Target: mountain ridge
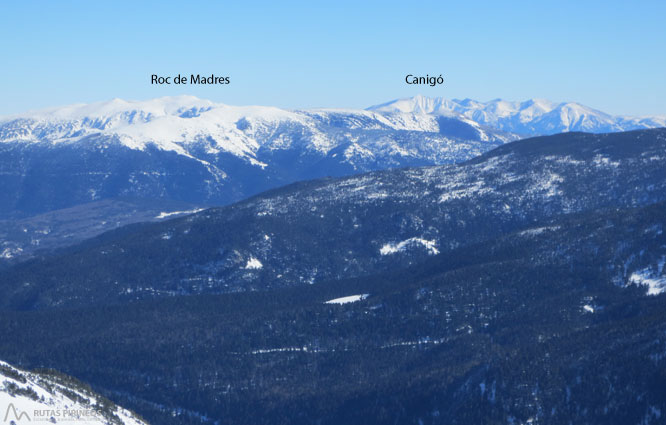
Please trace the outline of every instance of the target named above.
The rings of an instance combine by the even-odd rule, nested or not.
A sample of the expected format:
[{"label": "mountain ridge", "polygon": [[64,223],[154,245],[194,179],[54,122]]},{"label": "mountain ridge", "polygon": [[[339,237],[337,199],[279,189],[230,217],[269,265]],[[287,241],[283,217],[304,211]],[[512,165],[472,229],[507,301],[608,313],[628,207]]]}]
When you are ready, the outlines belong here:
[{"label": "mountain ridge", "polygon": [[290,110],[263,106],[231,106],[189,96],[178,96],[139,101],[114,100],[89,104],[80,104],[0,117],[0,185],[5,189],[0,195],[0,219],[21,218],[103,199],[126,197],[164,198],[193,204],[226,205],[263,191],[296,181],[331,176],[336,177],[392,168],[460,163],[519,138],[519,134],[545,134],[558,131],[612,131],[666,125],[666,118],[618,118],[575,104],[556,104],[542,99],[523,102],[456,100],[418,97],[394,101],[367,110],[331,109]]},{"label": "mountain ridge", "polygon": [[409,98],[402,98],[369,107],[367,110],[389,112],[412,113],[426,115],[459,115],[498,130],[508,131],[526,135],[546,135],[563,132],[580,131],[598,133],[633,130],[666,126],[666,114],[646,116],[613,115],[588,107],[576,102],[554,102],[544,99],[531,99],[524,101],[507,101],[500,98],[482,102],[467,98],[462,100],[456,99],[449,100],[442,97],[427,97],[419,95]]},{"label": "mountain ridge", "polygon": [[10,215],[24,216],[107,198],[126,197],[161,197],[197,204],[228,204],[267,189],[300,180],[328,176],[339,176],[386,168],[453,163],[468,159],[499,145],[517,139],[515,135],[491,129],[465,118],[386,114],[360,110],[286,110],[270,107],[235,107],[185,96],[163,98],[137,102],[116,100],[88,105],[77,105],[3,118],[0,122],[0,184],[7,189],[0,196],[0,217]]},{"label": "mountain ridge", "polygon": [[666,155],[666,128],[607,134],[570,133],[529,139],[507,144],[463,164],[377,171],[349,177],[306,181],[275,189],[226,207],[209,209],[193,215],[156,224],[135,225],[106,233],[54,256],[35,259],[0,272],[0,286],[6,294],[4,308],[47,308],[71,303],[77,305],[177,295],[271,289],[368,274],[381,270],[407,266],[436,255],[556,216],[605,208],[639,206],[666,200]]}]

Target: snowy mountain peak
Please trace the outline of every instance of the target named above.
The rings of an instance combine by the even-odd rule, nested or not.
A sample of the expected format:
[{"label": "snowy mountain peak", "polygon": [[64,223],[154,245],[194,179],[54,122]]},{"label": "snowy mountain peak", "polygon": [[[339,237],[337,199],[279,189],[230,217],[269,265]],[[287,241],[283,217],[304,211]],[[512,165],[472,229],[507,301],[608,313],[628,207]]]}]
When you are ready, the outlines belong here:
[{"label": "snowy mountain peak", "polygon": [[144,101],[135,101],[116,98],[106,101],[84,104],[77,104],[31,111],[21,114],[0,117],[0,121],[8,121],[16,119],[30,119],[44,121],[68,121],[81,120],[92,117],[112,117],[120,115],[138,114],[144,116],[158,117],[170,115],[179,115],[184,111],[192,108],[199,109],[211,108],[214,104],[207,100],[203,100],[194,96],[182,95],[183,96],[162,97]]},{"label": "snowy mountain peak", "polygon": [[486,102],[482,102],[467,98],[462,100],[457,99],[449,100],[439,97],[430,98],[419,95],[414,97],[398,99],[380,105],[372,106],[368,110],[390,113],[400,112],[405,113],[443,115],[450,116],[455,115],[469,119],[486,126],[504,131],[526,135],[540,135],[574,131],[599,132],[613,132],[666,126],[666,116],[635,117],[613,116],[598,110],[573,102],[564,102],[558,103],[543,99],[535,98],[520,102],[496,99]]},{"label": "snowy mountain peak", "polygon": [[418,95],[413,97],[394,100],[386,103],[369,107],[368,110],[393,113],[397,112],[419,114],[441,114],[454,115],[452,102],[442,97],[429,97]]},{"label": "snowy mountain peak", "polygon": [[73,142],[92,135],[104,136],[118,141],[131,149],[145,150],[149,144],[163,150],[193,156],[188,145],[206,143],[210,152],[226,152],[250,161],[256,160],[254,154],[259,146],[248,128],[239,128],[238,122],[242,119],[255,122],[254,130],[280,122],[290,121],[294,122],[303,121],[303,117],[293,112],[271,107],[234,107],[197,98],[193,96],[173,96],[141,101],[128,101],[117,99],[89,104],[79,104],[30,112],[20,115],[5,117],[0,120],[0,142]]}]

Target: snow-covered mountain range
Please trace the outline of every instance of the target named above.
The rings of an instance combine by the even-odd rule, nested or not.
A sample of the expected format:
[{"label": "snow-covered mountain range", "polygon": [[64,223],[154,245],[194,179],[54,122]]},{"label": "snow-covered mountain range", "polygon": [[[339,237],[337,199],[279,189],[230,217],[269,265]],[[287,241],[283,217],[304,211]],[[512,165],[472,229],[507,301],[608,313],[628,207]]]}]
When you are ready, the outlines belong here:
[{"label": "snow-covered mountain range", "polygon": [[0,196],[0,214],[23,216],[113,197],[166,198],[198,204],[225,204],[271,188],[296,181],[327,176],[338,176],[386,168],[453,163],[468,159],[519,137],[482,126],[467,118],[351,110],[286,110],[270,107],[234,107],[182,95],[139,102],[115,100],[87,105],[77,105],[0,118],[0,183],[5,189]]},{"label": "snow-covered mountain range", "polygon": [[535,99],[519,102],[496,99],[486,102],[469,99],[460,100],[456,99],[450,100],[439,97],[414,96],[416,97],[399,99],[367,108],[371,111],[404,114],[457,116],[466,118],[483,125],[499,130],[526,135],[544,135],[574,131],[580,131],[597,133],[625,131],[666,126],[666,115],[638,117],[624,116],[616,116],[573,102],[554,102],[542,99]]},{"label": "snow-covered mountain range", "polygon": [[[387,114],[372,111],[323,109],[302,111],[259,106],[239,107],[218,104],[191,96],[162,97],[146,101],[126,101],[119,99],[99,103],[74,105],[0,118],[0,142],[50,142],[54,144],[79,141],[90,135],[102,135],[114,138],[129,148],[143,151],[149,145],[195,158],[194,146],[203,147],[208,154],[226,152],[260,167],[268,165],[261,158],[263,152],[296,148],[327,154],[342,144],[348,145],[340,153],[353,165],[376,155],[401,156],[439,160],[442,156],[442,146],[436,144],[432,150],[423,144],[395,143],[382,138],[384,132],[455,133],[441,128],[441,120],[412,113]],[[478,141],[510,141],[517,137],[482,127],[472,120],[456,116],[466,135],[447,134],[453,138],[462,138]],[[379,137],[372,141],[354,134],[358,130],[375,130]]]},{"label": "snow-covered mountain range", "polygon": [[284,184],[328,176],[341,176],[396,167],[451,164],[465,161],[527,134],[545,134],[570,131],[609,132],[666,125],[666,117],[638,118],[614,117],[573,103],[557,104],[546,101],[509,102],[498,100],[485,103],[421,97],[397,100],[365,110],[326,109],[292,110],[258,106],[230,106],[188,96],[180,96],[141,101],[114,100],[84,105],[75,105],[0,117],[0,218],[24,217],[94,201],[118,197],[161,198],[207,205],[227,204]]}]

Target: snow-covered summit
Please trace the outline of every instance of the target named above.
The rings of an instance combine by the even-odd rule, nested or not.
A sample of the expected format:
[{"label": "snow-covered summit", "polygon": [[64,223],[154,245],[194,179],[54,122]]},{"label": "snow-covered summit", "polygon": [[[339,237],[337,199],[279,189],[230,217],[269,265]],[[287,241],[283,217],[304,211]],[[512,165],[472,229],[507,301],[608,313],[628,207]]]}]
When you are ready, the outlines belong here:
[{"label": "snow-covered summit", "polygon": [[264,125],[284,121],[303,122],[303,118],[296,113],[271,107],[235,107],[200,99],[193,96],[175,96],[142,101],[127,101],[119,99],[89,104],[79,104],[30,112],[23,114],[0,118],[0,141],[9,142],[13,141],[32,142],[48,141],[54,143],[79,140],[93,134],[117,138],[122,144],[133,149],[143,150],[150,144],[162,150],[175,151],[182,154],[189,154],[186,145],[204,141],[209,141],[208,150],[225,151],[246,159],[252,159],[258,147],[257,142],[236,124],[243,118],[248,124],[254,120]]},{"label": "snow-covered summit", "polygon": [[390,101],[386,103],[369,107],[368,110],[386,112],[396,112],[420,114],[453,114],[455,110],[454,102],[442,97],[429,97],[419,95],[409,98],[403,98]]},{"label": "snow-covered summit", "polygon": [[214,106],[213,102],[188,95],[170,96],[157,98],[144,101],[125,100],[117,98],[108,101],[96,102],[88,104],[82,103],[30,111],[20,114],[9,115],[2,117],[2,121],[23,118],[29,118],[37,120],[50,121],[58,120],[63,121],[82,120],[89,117],[104,117],[125,116],[140,112],[142,116],[147,119],[170,115],[178,115],[190,109],[205,109]]},{"label": "snow-covered summit", "polygon": [[456,99],[450,100],[440,97],[427,97],[419,95],[414,97],[398,99],[379,105],[371,106],[368,110],[390,113],[409,113],[453,116],[458,115],[495,129],[527,135],[539,135],[573,131],[600,132],[613,132],[666,126],[666,116],[635,117],[611,115],[575,102],[564,102],[558,103],[543,99],[532,99],[520,102],[497,99],[486,102],[482,102],[470,99]]}]

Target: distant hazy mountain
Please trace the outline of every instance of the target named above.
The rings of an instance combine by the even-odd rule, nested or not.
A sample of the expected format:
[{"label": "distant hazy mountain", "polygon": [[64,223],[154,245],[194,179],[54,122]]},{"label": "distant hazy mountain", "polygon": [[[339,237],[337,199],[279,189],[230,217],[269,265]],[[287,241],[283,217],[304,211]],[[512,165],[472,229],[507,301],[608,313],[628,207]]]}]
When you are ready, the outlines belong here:
[{"label": "distant hazy mountain", "polygon": [[194,203],[225,204],[273,187],[300,180],[328,176],[337,176],[394,167],[453,163],[469,159],[508,141],[515,140],[517,136],[488,128],[464,117],[433,116],[407,113],[390,113],[356,110],[320,110],[294,111],[268,107],[234,107],[182,95],[139,102],[115,100],[87,105],[75,105],[0,118],[0,217],[23,216],[71,206],[90,201],[123,196],[172,199]]},{"label": "distant hazy mountain", "polygon": [[466,118],[486,126],[499,130],[527,135],[543,135],[574,131],[580,131],[598,133],[623,131],[661,127],[666,126],[666,115],[642,117],[614,116],[574,102],[557,103],[541,99],[532,99],[521,102],[515,102],[497,99],[486,102],[481,102],[469,99],[460,100],[456,99],[450,100],[439,97],[414,96],[416,97],[399,99],[367,108],[371,111],[404,114],[456,116]]},{"label": "distant hazy mountain", "polygon": [[68,376],[52,370],[45,370],[38,372],[29,372],[14,367],[0,360],[0,417],[4,423],[13,425],[33,422],[40,423],[78,423],[86,425],[145,425],[144,421],[131,412],[118,406],[93,391],[86,385]]}]

